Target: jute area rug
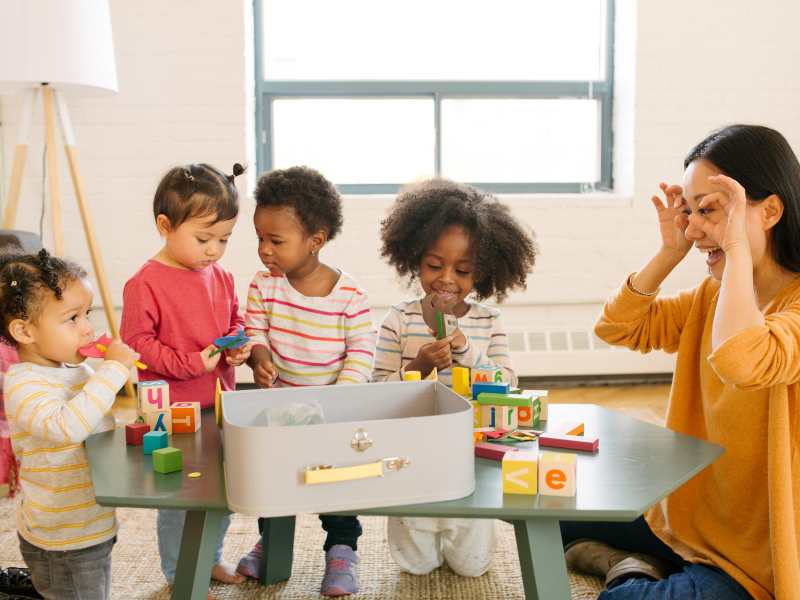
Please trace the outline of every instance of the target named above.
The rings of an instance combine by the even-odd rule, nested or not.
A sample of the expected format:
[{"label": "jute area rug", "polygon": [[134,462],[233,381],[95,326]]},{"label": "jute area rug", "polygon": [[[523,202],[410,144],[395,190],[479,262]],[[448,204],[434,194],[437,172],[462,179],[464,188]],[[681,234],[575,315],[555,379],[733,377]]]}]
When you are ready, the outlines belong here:
[{"label": "jute area rug", "polygon": [[[444,567],[427,576],[413,576],[400,572],[389,555],[385,530],[385,518],[366,517],[361,519],[365,531],[359,542],[359,564],[360,592],[352,600],[384,600],[393,599],[447,600],[524,599],[513,529],[509,524],[497,522],[499,544],[492,568],[486,575],[476,579],[463,578]],[[170,591],[160,571],[156,537],[155,511],[140,509],[119,509],[120,532],[113,554],[113,600],[168,600]],[[237,586],[213,584],[211,593],[220,600],[249,599],[303,600],[322,598],[318,591],[324,568],[322,547],[324,535],[316,515],[301,515],[297,522],[293,573],[290,581],[263,588],[254,581]],[[0,566],[22,566],[14,522],[15,501],[3,498],[0,502]],[[235,563],[258,539],[256,518],[234,515],[225,542],[225,559]],[[594,600],[603,586],[599,579],[570,572],[573,600]]]}]

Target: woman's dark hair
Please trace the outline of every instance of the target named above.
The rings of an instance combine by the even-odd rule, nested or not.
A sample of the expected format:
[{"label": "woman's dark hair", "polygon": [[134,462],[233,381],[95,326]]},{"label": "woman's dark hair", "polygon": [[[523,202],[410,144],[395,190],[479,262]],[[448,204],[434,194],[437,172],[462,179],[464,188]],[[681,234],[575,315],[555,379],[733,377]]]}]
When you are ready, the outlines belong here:
[{"label": "woman's dark hair", "polygon": [[509,209],[490,194],[470,186],[443,179],[435,178],[407,187],[398,196],[389,215],[381,224],[382,256],[403,276],[410,276],[412,282],[417,277],[424,253],[431,247],[446,229],[457,224],[468,231],[475,254],[475,269],[474,288],[479,300],[495,296],[500,303],[512,288],[526,288],[526,277],[534,266],[537,250],[532,232],[523,227],[511,214]]},{"label": "woman's dark hair", "polygon": [[693,148],[684,160],[684,167],[697,160],[703,159],[709,162],[726,175],[734,179],[744,187],[748,199],[758,202],[773,194],[780,198],[784,206],[784,211],[780,220],[772,229],[769,246],[774,260],[785,269],[792,272],[800,272],[800,163],[786,139],[777,131],[764,126],[735,124],[712,133]]},{"label": "woman's dark hair", "polygon": [[201,163],[171,168],[162,178],[155,193],[153,204],[154,219],[163,214],[169,219],[170,227],[176,228],[191,218],[213,216],[215,223],[232,219],[238,215],[238,195],[234,179],[246,170],[240,163],[234,163],[232,175],[226,175],[211,165]]},{"label": "woman's dark hair", "polygon": [[332,240],[340,231],[343,223],[341,199],[333,184],[317,171],[305,166],[296,166],[290,168],[272,171],[265,174],[259,179],[255,192],[257,208],[291,206],[309,236],[320,230],[326,230],[328,240]]},{"label": "woman's dark hair", "polygon": [[51,256],[44,248],[37,254],[28,254],[14,253],[0,254],[0,307],[2,311],[2,329],[0,335],[6,342],[13,346],[18,345],[9,332],[8,326],[15,319],[34,320],[38,317],[47,295],[51,292],[57,300],[61,300],[64,287],[70,282],[86,277],[86,271],[75,263]]}]

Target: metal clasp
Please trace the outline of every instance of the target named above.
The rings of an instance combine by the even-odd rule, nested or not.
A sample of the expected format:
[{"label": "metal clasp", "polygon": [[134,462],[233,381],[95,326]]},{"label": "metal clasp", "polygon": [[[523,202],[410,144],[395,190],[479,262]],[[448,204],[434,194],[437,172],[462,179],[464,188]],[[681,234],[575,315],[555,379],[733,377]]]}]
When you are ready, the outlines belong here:
[{"label": "metal clasp", "polygon": [[358,452],[362,452],[366,450],[372,446],[373,442],[369,437],[368,432],[363,429],[359,428],[355,433],[350,443],[351,447]]},{"label": "metal clasp", "polygon": [[383,459],[384,466],[387,470],[391,470],[398,471],[410,465],[410,459],[403,457],[392,457]]}]

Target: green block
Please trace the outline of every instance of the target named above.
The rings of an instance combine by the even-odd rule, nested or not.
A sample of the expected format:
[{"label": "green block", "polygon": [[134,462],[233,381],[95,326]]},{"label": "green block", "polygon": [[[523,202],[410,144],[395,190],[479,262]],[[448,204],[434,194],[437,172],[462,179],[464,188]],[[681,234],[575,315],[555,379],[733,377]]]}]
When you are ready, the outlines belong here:
[{"label": "green block", "polygon": [[532,401],[530,397],[522,394],[507,394],[487,392],[482,392],[478,394],[477,402],[481,405],[508,406],[531,406]]},{"label": "green block", "polygon": [[172,447],[158,449],[153,451],[152,456],[154,470],[161,473],[169,473],[182,470],[182,453],[179,449]]}]

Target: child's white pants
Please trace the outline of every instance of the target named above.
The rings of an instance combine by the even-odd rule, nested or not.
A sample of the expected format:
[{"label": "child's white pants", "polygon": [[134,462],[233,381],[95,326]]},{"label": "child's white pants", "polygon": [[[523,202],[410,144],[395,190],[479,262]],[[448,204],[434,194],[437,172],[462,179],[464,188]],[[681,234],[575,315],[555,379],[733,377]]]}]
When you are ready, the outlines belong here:
[{"label": "child's white pants", "polygon": [[431,518],[410,518],[388,517],[387,530],[390,553],[402,570],[418,575],[427,574],[439,567],[446,561],[452,570],[459,575],[470,577],[479,577],[489,569],[496,546],[495,523],[494,519],[453,519]]}]

